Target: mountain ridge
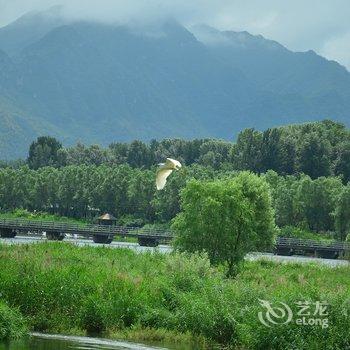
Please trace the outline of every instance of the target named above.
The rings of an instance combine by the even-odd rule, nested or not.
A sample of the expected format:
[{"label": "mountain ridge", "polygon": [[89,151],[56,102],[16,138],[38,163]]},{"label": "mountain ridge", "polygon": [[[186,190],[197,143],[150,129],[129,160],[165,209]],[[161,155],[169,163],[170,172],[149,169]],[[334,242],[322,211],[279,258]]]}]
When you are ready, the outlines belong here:
[{"label": "mountain ridge", "polygon": [[[0,29],[0,89],[2,97],[0,101],[0,158],[23,157],[31,140],[42,133],[50,133],[68,145],[81,141],[85,143],[99,143],[105,145],[114,141],[129,141],[133,139],[149,140],[153,138],[176,137],[190,138],[205,137],[233,138],[237,132],[246,127],[266,128],[271,126],[332,118],[348,124],[350,112],[350,73],[337,64],[332,63],[312,52],[294,53],[277,42],[243,32],[221,32],[211,28],[212,42],[198,38],[198,31],[189,29],[171,20],[145,34],[126,26],[111,25],[84,21],[69,23],[53,18],[51,22],[40,13],[26,16],[25,26],[21,20]],[[16,40],[17,49],[5,51],[8,43],[4,38],[10,31],[13,38],[28,30],[40,18],[39,30],[22,42]],[[17,147],[7,146],[8,134],[16,140]]]}]

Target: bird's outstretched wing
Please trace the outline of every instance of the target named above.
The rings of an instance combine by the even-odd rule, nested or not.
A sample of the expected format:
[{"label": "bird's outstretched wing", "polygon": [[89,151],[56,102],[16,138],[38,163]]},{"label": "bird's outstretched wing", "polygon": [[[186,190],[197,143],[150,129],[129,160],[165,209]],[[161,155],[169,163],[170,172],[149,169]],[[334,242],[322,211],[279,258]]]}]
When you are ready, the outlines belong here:
[{"label": "bird's outstretched wing", "polygon": [[167,178],[172,172],[174,170],[166,168],[162,168],[157,171],[156,182],[157,191],[158,190],[162,190],[165,186]]},{"label": "bird's outstretched wing", "polygon": [[170,158],[166,158],[166,161],[165,166],[169,168],[174,168],[176,167],[181,168],[181,166],[182,166],[180,162],[174,159]]}]

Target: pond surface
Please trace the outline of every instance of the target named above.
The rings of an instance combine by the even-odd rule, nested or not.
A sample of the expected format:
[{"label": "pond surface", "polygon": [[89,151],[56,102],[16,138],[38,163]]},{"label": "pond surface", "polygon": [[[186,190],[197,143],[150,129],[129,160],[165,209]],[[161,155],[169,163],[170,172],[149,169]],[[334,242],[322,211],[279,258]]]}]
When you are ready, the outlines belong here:
[{"label": "pond surface", "polygon": [[[7,343],[0,343],[0,350],[72,350],[76,349],[83,350],[139,350],[152,350],[156,349],[161,350],[169,350],[169,348],[148,346],[143,344],[132,343],[120,341],[116,341],[105,339],[85,337],[66,336],[58,335],[49,335],[33,333],[31,336],[19,341],[14,341]],[[185,349],[186,347],[180,348]]]}]

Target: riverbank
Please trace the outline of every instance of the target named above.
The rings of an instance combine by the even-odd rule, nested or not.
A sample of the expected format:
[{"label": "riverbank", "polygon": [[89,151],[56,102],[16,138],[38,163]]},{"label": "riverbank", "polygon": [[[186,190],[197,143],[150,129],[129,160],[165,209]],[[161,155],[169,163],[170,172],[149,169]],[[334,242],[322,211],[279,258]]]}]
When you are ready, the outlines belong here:
[{"label": "riverbank", "polygon": [[[219,268],[211,268],[206,257],[179,254],[137,253],[129,250],[85,247],[78,247],[63,243],[45,243],[36,245],[10,246],[0,245],[0,298],[12,308],[17,306],[26,319],[30,330],[44,332],[68,334],[101,333],[112,338],[139,341],[191,342],[199,340],[202,344],[214,342],[247,349],[343,349],[350,345],[350,267],[329,268],[324,266],[289,264],[278,264],[268,261],[246,262],[235,279],[227,280]],[[323,327],[319,324],[298,325],[294,319],[286,324],[263,324],[258,316],[259,312],[266,317],[266,310],[259,304],[259,299],[273,303],[282,302],[289,306],[295,317],[300,310],[298,302],[309,303],[309,312],[315,313],[318,304],[325,301],[329,304],[326,308],[327,314],[318,318],[327,319],[328,327]]]}]

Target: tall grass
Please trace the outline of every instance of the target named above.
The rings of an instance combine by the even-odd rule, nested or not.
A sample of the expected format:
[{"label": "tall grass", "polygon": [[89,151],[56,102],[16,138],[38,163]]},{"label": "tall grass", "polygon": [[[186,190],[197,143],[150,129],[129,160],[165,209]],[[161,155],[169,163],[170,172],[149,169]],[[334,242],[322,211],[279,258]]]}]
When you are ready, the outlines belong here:
[{"label": "tall grass", "polygon": [[19,338],[26,334],[27,330],[26,323],[23,317],[17,309],[8,307],[6,304],[0,301],[0,341]]},{"label": "tall grass", "polygon": [[[191,335],[230,346],[251,349],[345,349],[350,347],[350,267],[341,267],[332,269],[320,266],[286,265],[269,262],[247,262],[234,280],[227,280],[219,269],[211,268],[206,256],[180,254],[138,253],[128,250],[103,248],[79,247],[63,243],[44,243],[35,245],[15,246],[0,246],[0,291],[4,300],[10,305],[16,307],[27,317],[31,329],[38,331],[70,333],[79,332],[108,332],[110,336],[123,334],[155,334],[159,337],[166,337],[163,333]],[[258,299],[286,302],[296,312],[296,301],[308,301],[313,302],[326,300],[329,304],[329,327],[323,329],[318,326],[279,325],[269,328],[259,322],[258,313],[261,309]]]}]

